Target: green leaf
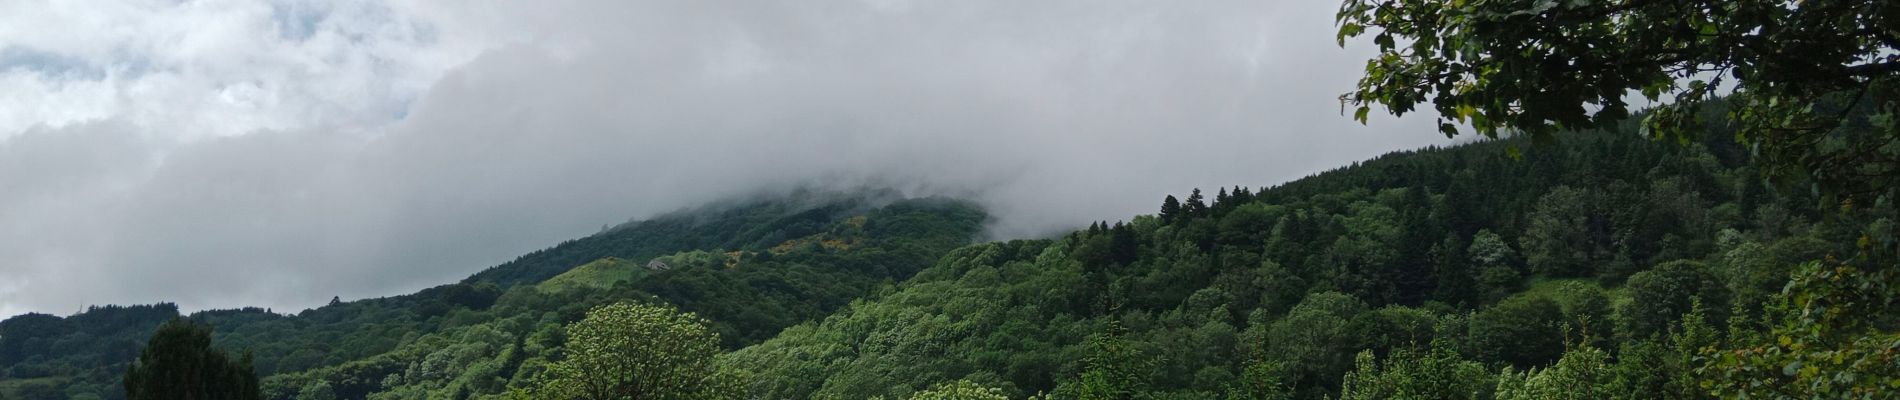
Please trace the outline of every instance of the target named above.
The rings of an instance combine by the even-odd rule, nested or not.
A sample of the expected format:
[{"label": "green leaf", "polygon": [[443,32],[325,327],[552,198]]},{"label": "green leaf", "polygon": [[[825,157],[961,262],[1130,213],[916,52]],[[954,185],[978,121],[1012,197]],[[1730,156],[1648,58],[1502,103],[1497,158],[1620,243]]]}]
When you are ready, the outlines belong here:
[{"label": "green leaf", "polygon": [[1358,121],[1363,125],[1367,124],[1369,111],[1369,107],[1365,106],[1360,106],[1355,112],[1354,118]]},{"label": "green leaf", "polygon": [[1339,46],[1343,47],[1347,38],[1359,36],[1364,30],[1364,26],[1356,23],[1344,23],[1339,29],[1336,38]]}]

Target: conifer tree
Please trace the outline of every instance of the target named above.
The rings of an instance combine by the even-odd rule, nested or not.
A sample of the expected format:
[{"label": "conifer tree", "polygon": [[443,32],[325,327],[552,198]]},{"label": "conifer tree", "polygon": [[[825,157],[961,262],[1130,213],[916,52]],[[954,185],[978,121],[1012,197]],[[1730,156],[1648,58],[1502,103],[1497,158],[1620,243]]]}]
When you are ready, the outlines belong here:
[{"label": "conifer tree", "polygon": [[1184,210],[1189,216],[1196,217],[1201,217],[1205,215],[1207,210],[1207,205],[1204,201],[1200,189],[1196,188],[1191,193],[1184,205]]},{"label": "conifer tree", "polygon": [[1235,189],[1230,196],[1230,201],[1234,202],[1236,207],[1247,203],[1251,203],[1254,199],[1254,195],[1250,190],[1243,186],[1236,186]]},{"label": "conifer tree", "polygon": [[1165,197],[1161,207],[1159,216],[1164,223],[1171,223],[1182,213],[1182,205],[1174,196],[1170,195]]},{"label": "conifer tree", "polygon": [[1110,235],[1110,252],[1111,262],[1125,266],[1134,262],[1138,258],[1139,243],[1131,225],[1125,224],[1118,221],[1109,231]]}]

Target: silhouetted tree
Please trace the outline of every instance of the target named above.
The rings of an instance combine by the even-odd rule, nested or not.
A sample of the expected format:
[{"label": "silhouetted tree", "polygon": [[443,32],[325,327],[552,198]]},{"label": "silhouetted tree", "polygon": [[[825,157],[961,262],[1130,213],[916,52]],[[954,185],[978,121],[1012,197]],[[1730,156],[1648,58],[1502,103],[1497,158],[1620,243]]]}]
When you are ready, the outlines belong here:
[{"label": "silhouetted tree", "polygon": [[151,338],[143,352],[127,371],[124,382],[127,400],[254,400],[260,398],[259,384],[248,353],[236,360],[212,346],[209,327],[181,319],[175,319],[160,326]]},{"label": "silhouetted tree", "polygon": [[1182,212],[1182,205],[1173,195],[1167,195],[1164,200],[1161,207],[1159,216],[1164,223],[1172,223]]},{"label": "silhouetted tree", "polygon": [[1205,216],[1207,210],[1207,206],[1201,193],[1200,189],[1196,188],[1191,193],[1184,205],[1184,211],[1189,215],[1195,217]]}]

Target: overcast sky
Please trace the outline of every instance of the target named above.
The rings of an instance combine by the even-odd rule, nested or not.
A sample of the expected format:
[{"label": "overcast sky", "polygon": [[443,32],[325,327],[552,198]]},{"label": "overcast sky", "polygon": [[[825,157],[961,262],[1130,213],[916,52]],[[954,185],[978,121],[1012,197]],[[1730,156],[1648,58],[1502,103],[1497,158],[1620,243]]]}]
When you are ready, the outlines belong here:
[{"label": "overcast sky", "polygon": [[1364,127],[1341,115],[1336,96],[1352,87],[1370,48],[1333,44],[1334,0],[1090,1],[437,1],[13,0],[0,2],[0,316],[32,311],[66,315],[89,305],[175,301],[188,310],[256,305],[290,313],[329,300],[393,295],[460,279],[480,269],[614,223],[721,198],[798,185],[889,185],[917,194],[953,194],[977,199],[996,213],[992,237],[1033,236],[1152,211],[1163,195],[1200,187],[1269,185],[1393,150],[1445,143],[1425,116],[1374,119]]}]

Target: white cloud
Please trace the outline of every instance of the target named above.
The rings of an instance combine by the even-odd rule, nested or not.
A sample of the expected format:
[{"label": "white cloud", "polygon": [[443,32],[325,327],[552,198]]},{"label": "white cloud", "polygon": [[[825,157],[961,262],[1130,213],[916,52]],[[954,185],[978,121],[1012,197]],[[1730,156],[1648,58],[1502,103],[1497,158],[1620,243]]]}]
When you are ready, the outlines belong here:
[{"label": "white cloud", "polygon": [[1441,142],[1425,119],[1377,120],[1367,129],[1338,114],[1336,95],[1350,87],[1366,53],[1335,48],[1330,33],[1333,2],[1214,1],[1189,4],[1139,1],[747,2],[475,2],[365,1],[255,2],[18,2],[0,6],[0,46],[48,56],[11,61],[0,55],[0,181],[0,294],[0,313],[34,310],[63,313],[85,304],[179,301],[187,308],[259,305],[288,310],[328,300],[392,294],[453,280],[521,253],[590,232],[599,225],[724,197],[799,184],[883,184],[914,192],[968,195],[986,203],[1002,218],[991,230],[999,236],[1032,235],[1151,211],[1163,194],[1198,186],[1267,185],[1394,149]]},{"label": "white cloud", "polygon": [[374,126],[395,119],[441,72],[470,58],[479,48],[441,42],[426,22],[377,1],[275,1],[207,0],[183,2],[166,0],[52,1],[26,0],[0,4],[0,65],[7,68],[0,76],[0,139],[17,134],[34,125],[57,126],[116,117],[167,138],[193,139],[317,126],[328,127]]}]

